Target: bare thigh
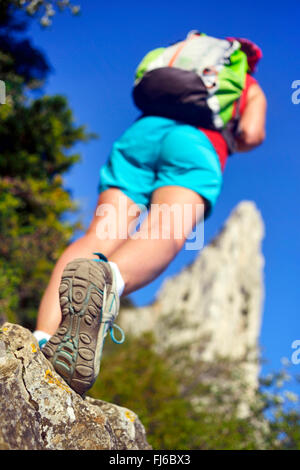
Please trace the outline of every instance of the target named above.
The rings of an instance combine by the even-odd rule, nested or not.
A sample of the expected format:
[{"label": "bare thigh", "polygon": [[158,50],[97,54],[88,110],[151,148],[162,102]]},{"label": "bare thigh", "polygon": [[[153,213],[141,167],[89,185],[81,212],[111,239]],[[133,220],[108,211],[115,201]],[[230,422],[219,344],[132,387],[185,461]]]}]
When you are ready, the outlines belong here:
[{"label": "bare thigh", "polygon": [[85,236],[98,241],[94,243],[99,247],[99,251],[108,257],[109,255],[126,241],[131,231],[135,228],[140,212],[139,207],[118,188],[110,188],[100,194],[95,212],[93,218]]}]

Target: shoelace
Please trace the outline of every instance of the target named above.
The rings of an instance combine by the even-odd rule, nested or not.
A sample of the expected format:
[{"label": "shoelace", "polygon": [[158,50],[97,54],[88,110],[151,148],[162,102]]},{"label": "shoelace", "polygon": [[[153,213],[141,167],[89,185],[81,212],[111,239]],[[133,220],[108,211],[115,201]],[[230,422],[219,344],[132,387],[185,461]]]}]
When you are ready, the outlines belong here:
[{"label": "shoelace", "polygon": [[39,346],[41,350],[45,345],[47,342],[48,341],[44,338],[39,341]]},{"label": "shoelace", "polygon": [[[125,334],[121,327],[120,327],[112,322],[110,322],[109,324],[108,322],[110,333],[110,335],[113,342],[117,344],[122,344],[125,340]],[[117,340],[114,335],[114,328],[120,331],[122,336],[120,340]]]},{"label": "shoelace", "polygon": [[[110,330],[110,335],[113,342],[117,344],[122,344],[125,340],[125,334],[121,327],[120,327],[117,325],[112,321],[108,322],[107,322],[109,330]],[[101,253],[96,252],[92,254],[99,256],[99,259],[95,259],[92,261],[101,262],[108,262],[108,259]],[[121,339],[119,340],[116,339],[114,335],[114,328],[115,328],[121,332]]]}]

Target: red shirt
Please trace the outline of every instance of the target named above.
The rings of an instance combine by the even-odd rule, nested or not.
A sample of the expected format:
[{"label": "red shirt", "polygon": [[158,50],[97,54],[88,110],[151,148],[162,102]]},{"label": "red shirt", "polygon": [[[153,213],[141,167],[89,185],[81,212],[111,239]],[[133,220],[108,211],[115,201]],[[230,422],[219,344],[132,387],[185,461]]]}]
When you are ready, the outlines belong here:
[{"label": "red shirt", "polygon": [[[218,154],[222,170],[224,170],[228,155],[228,151],[227,144],[224,138],[220,132],[214,130],[210,130],[202,128],[198,128],[204,132],[211,142],[215,149],[217,154]],[[243,113],[247,103],[247,97],[248,91],[251,85],[252,85],[258,82],[250,75],[248,73],[246,76],[245,87],[242,93],[240,103],[240,114]],[[235,115],[236,103],[235,103],[233,112],[233,116]]]}]

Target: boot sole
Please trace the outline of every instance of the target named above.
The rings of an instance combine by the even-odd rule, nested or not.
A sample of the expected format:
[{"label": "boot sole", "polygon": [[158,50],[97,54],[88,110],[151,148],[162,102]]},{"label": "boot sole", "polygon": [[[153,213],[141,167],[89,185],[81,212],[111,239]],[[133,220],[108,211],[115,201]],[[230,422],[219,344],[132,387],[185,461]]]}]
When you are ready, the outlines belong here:
[{"label": "boot sole", "polygon": [[105,263],[84,259],[79,259],[71,262],[67,265],[63,273],[59,291],[62,314],[62,320],[57,331],[43,348],[43,352],[46,357],[53,365],[56,371],[60,374],[73,390],[82,395],[92,386],[99,372],[102,349],[107,326],[102,320],[102,309],[112,285],[112,279],[110,271]]}]

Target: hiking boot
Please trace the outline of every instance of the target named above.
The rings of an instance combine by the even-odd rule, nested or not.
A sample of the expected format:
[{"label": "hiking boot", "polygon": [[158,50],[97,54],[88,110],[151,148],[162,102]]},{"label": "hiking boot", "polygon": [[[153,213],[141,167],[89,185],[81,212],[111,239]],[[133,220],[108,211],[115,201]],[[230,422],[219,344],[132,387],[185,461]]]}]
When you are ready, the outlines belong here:
[{"label": "hiking boot", "polygon": [[[62,319],[56,332],[42,349],[45,356],[53,365],[55,369],[77,394],[83,395],[93,384],[96,379],[100,369],[100,364],[104,340],[109,329],[113,341],[119,344],[124,341],[124,333],[114,322],[118,314],[119,308],[119,297],[117,292],[114,273],[106,258],[101,254],[95,253],[101,258],[96,260],[84,259],[76,259],[66,265],[62,277],[59,290]],[[113,333],[114,326],[122,332],[121,340],[116,340]]]}]

